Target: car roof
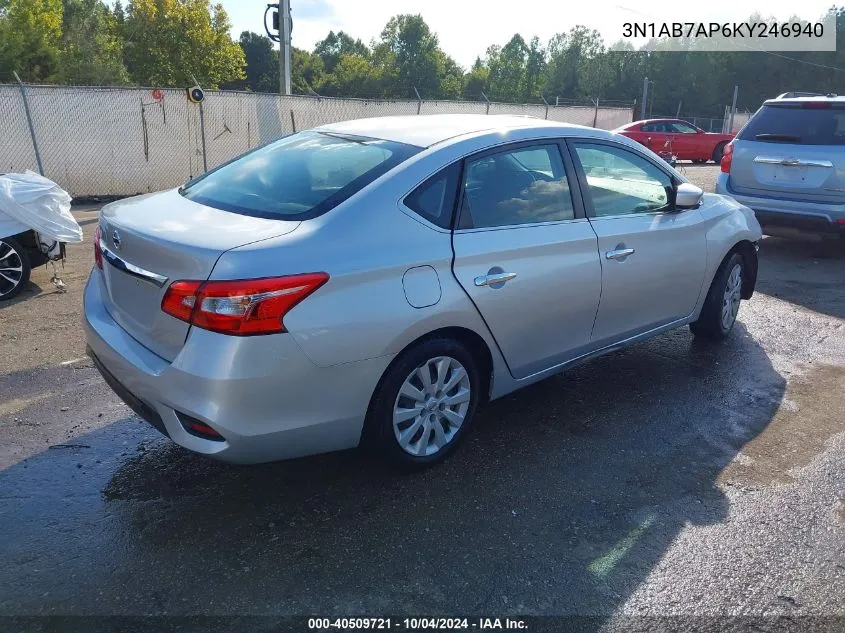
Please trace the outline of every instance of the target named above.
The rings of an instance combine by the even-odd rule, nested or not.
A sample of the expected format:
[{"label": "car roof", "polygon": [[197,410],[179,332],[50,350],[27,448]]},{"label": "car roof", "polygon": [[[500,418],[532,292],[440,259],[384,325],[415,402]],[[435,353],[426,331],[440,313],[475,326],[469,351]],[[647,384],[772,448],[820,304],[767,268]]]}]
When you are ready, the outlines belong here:
[{"label": "car roof", "polygon": [[583,126],[552,121],[526,116],[504,115],[460,114],[445,114],[441,115],[417,115],[378,117],[345,121],[327,124],[316,128],[317,131],[330,132],[387,140],[425,148],[459,136],[493,130],[509,130],[521,128],[535,128],[540,129],[559,128],[563,130],[588,129]]},{"label": "car roof", "polygon": [[794,104],[796,105],[815,102],[845,103],[845,96],[841,96],[832,94],[828,95],[798,96],[788,96],[795,93],[785,93],[782,95],[765,101],[763,105],[774,104]]},{"label": "car roof", "polygon": [[647,119],[635,121],[627,125],[638,125],[650,123],[663,122],[674,122],[689,123],[683,119],[671,118],[654,118],[652,119]]}]

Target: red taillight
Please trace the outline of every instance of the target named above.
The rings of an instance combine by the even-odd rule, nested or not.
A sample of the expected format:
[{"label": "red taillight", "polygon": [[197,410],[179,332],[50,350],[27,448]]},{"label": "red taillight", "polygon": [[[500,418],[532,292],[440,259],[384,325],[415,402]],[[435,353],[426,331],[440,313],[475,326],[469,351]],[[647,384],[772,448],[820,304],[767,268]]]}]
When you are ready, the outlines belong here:
[{"label": "red taillight", "polygon": [[169,286],[162,301],[162,310],[168,314],[186,322],[191,322],[191,318],[196,304],[197,292],[203,283],[199,281],[177,281]]},{"label": "red taillight", "polygon": [[802,103],[802,107],[806,109],[830,109],[830,103],[825,101],[810,101]]},{"label": "red taillight", "polygon": [[100,245],[101,235],[101,230],[99,225],[95,228],[94,241],[94,253],[95,263],[97,267],[101,270],[103,269],[103,259],[102,250]]},{"label": "red taillight", "polygon": [[720,163],[720,171],[723,173],[730,173],[732,161],[733,148],[733,142],[729,142],[723,149],[723,154]]},{"label": "red taillight", "polygon": [[301,275],[245,280],[219,281],[176,281],[168,288],[162,301],[162,310],[168,314],[200,328],[228,334],[241,336],[285,332],[283,317],[297,304],[324,284],[330,277],[325,273],[310,273]]}]

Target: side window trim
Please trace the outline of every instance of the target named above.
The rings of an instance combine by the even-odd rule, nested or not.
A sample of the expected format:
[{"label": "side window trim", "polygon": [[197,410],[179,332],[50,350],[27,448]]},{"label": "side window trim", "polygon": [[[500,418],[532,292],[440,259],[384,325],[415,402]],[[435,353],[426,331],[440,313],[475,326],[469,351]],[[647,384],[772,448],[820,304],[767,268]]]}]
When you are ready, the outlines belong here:
[{"label": "side window trim", "polygon": [[[587,217],[585,205],[582,198],[580,184],[576,176],[576,170],[564,138],[548,137],[507,143],[484,149],[463,157],[460,170],[453,222],[453,231],[486,230],[496,230],[517,227],[538,226],[576,221]],[[567,179],[572,200],[574,218],[570,219],[528,224],[509,225],[494,227],[485,227],[478,229],[472,226],[461,226],[461,215],[465,195],[464,186],[464,178],[469,162],[488,156],[520,149],[541,146],[556,146],[563,164],[564,174]]]},{"label": "side window trim", "polygon": [[[669,172],[650,157],[625,145],[604,139],[596,139],[588,137],[568,137],[566,143],[574,163],[580,190],[589,193],[589,185],[586,179],[586,174],[575,150],[575,145],[580,144],[601,145],[630,152],[649,163],[669,178],[670,182],[674,188],[678,183],[677,179]],[[613,216],[601,216],[604,217],[623,217],[633,215],[653,215],[673,213],[675,208],[675,202],[673,197],[667,201],[667,205],[662,210],[633,213]],[[597,219],[591,196],[586,194],[583,197],[584,208],[588,218]]]}]

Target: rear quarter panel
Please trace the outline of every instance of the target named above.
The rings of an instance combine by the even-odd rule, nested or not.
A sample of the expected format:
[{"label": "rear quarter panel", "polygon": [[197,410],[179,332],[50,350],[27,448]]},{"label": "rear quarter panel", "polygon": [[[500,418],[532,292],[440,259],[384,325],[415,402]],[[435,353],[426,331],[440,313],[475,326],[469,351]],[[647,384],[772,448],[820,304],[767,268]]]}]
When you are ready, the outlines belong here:
[{"label": "rear quarter panel", "polygon": [[[419,172],[416,177],[396,178],[378,184],[381,178],[326,215],[305,222],[292,234],[227,252],[221,257],[211,276],[219,279],[326,271],[330,281],[286,314],[284,325],[305,353],[316,365],[325,367],[396,354],[419,337],[444,327],[463,327],[481,335],[497,359],[496,347],[477,311],[452,275],[451,233],[428,224],[401,206],[400,199],[441,165],[433,162],[431,171]],[[430,266],[437,273],[441,294],[437,303],[416,309],[409,303],[402,279],[407,270],[418,266]]]}]

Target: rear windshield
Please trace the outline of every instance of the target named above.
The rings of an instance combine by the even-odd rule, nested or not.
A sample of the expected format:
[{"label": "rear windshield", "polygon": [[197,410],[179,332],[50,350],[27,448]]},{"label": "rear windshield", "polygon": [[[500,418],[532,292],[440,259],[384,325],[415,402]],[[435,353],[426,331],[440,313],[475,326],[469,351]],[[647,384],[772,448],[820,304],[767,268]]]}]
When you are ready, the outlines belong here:
[{"label": "rear windshield", "polygon": [[741,132],[738,138],[746,140],[780,143],[788,143],[812,145],[845,145],[845,109],[828,107],[804,107],[792,105],[764,105],[751,119]]},{"label": "rear windshield", "polygon": [[294,220],[315,217],[338,205],[381,175],[419,151],[418,147],[383,140],[344,135],[327,132],[306,131],[283,138],[246,154],[186,184],[179,192],[186,198],[208,206],[241,214],[265,218]]}]

